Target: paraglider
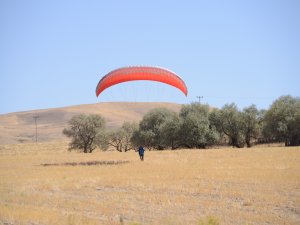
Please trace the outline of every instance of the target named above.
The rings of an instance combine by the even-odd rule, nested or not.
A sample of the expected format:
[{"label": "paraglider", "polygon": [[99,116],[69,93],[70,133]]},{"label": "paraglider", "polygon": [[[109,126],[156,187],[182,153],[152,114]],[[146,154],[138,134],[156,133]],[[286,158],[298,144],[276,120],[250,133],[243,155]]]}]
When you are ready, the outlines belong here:
[{"label": "paraglider", "polygon": [[104,76],[102,78],[99,82],[96,89],[96,95],[97,97],[106,89],[114,85],[125,82],[131,81],[144,80],[161,82],[172,86],[179,89],[181,91],[187,96],[188,91],[184,81],[175,73],[163,68],[158,67],[142,66],[136,66],[132,67],[125,67],[114,70],[110,72]]}]

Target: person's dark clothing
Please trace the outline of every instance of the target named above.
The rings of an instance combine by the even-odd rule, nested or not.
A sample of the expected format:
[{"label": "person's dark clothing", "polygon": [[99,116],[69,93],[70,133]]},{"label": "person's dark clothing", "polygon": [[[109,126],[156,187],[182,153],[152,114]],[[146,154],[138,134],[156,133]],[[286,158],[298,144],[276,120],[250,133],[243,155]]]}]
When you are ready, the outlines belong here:
[{"label": "person's dark clothing", "polygon": [[143,162],[144,159],[144,151],[145,151],[143,147],[141,145],[138,150],[140,158]]}]

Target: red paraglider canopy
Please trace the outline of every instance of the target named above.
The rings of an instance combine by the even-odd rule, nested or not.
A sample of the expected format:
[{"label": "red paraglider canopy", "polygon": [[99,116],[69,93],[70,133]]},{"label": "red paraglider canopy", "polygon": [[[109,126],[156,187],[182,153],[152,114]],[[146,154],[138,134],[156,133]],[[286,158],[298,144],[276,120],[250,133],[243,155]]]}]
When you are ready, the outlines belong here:
[{"label": "red paraglider canopy", "polygon": [[119,83],[130,81],[143,80],[156,81],[171,85],[179,89],[187,96],[188,91],[184,81],[177,75],[173,72],[169,71],[169,70],[158,67],[140,66],[135,66],[133,67],[126,67],[117,69],[112,71],[103,77],[99,82],[96,89],[96,96],[98,97],[102,91],[111,86],[115,85]]}]

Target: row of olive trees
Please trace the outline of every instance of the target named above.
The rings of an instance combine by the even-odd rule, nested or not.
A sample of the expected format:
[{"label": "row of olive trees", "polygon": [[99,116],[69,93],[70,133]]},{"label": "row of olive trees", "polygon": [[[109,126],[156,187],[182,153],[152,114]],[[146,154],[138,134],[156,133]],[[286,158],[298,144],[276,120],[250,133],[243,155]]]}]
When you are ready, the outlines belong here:
[{"label": "row of olive trees", "polygon": [[227,104],[219,110],[215,110],[211,112],[210,117],[211,126],[215,127],[218,132],[222,138],[222,140],[228,141],[229,144],[236,147],[244,147],[245,143],[249,147],[251,147],[253,141],[259,138],[260,136],[263,118],[263,112],[258,110],[255,105],[252,105],[243,109],[242,111],[238,110],[237,105],[233,104]]},{"label": "row of olive trees", "polygon": [[179,114],[176,113],[165,108],[161,108],[155,109],[146,114],[139,125],[139,129],[133,133],[132,142],[136,145],[143,145],[150,149],[152,148],[161,150],[163,149],[170,148],[175,149],[180,147],[195,148],[204,148],[213,144],[217,141],[219,137],[218,133],[215,128],[210,126],[209,117],[209,107],[206,105],[201,105],[193,102],[192,104],[183,106]]},{"label": "row of olive trees", "polygon": [[150,149],[157,149],[161,150],[171,148],[171,149],[182,148],[206,148],[213,145],[222,144],[228,144],[239,148],[245,146],[250,147],[257,140],[268,142],[285,142],[286,146],[296,145],[300,145],[300,99],[289,96],[283,96],[276,100],[268,110],[258,110],[254,104],[240,111],[234,103],[225,105],[220,109],[210,109],[208,105],[202,105],[198,103],[194,103],[182,106],[179,113],[174,112],[165,108],[157,108],[147,113],[140,122],[139,124],[126,122],[117,130],[108,132],[105,127],[105,121],[100,115],[81,115],[73,117],[69,122],[69,128],[64,129],[63,132],[66,136],[73,138],[70,144],[70,149],[80,149],[86,153],[91,152],[98,147],[104,150],[110,146],[121,152],[125,152],[142,145]]},{"label": "row of olive trees", "polygon": [[221,143],[228,140],[229,144],[236,147],[244,147],[245,142],[249,148],[253,140],[258,138],[260,134],[262,118],[262,112],[259,112],[255,106],[253,105],[244,109],[243,111],[239,111],[235,104],[226,105],[220,110],[216,109],[212,110],[206,105],[202,105],[198,103],[193,103],[189,105],[184,105],[178,114],[164,108],[156,109],[145,115],[139,125],[139,129],[134,132],[132,138],[132,142],[136,145],[143,145],[149,148],[162,149],[170,148],[174,149],[182,147],[191,148],[204,148]]},{"label": "row of olive trees", "polygon": [[221,109],[215,109],[211,110],[207,105],[202,105],[198,103],[193,103],[188,105],[184,105],[178,114],[169,110],[164,108],[156,109],[146,114],[139,125],[139,129],[134,132],[131,140],[134,145],[143,145],[149,148],[160,149],[170,148],[174,149],[182,147],[191,148],[205,148],[212,145],[225,144],[240,148],[245,146],[250,147],[259,140],[261,142],[284,142],[286,146],[291,146],[300,145],[300,99],[290,96],[282,96],[275,101],[268,110],[258,110],[256,106],[252,105],[241,110],[233,103],[224,105]]},{"label": "row of olive trees", "polygon": [[284,142],[286,146],[293,146],[300,145],[300,99],[292,96],[282,96],[273,102],[272,106],[267,110],[258,110],[254,104],[245,108],[240,112],[235,104],[226,104],[222,109],[213,111],[210,115],[211,126],[215,126],[221,136],[225,134],[231,145],[238,147],[244,147],[245,143],[250,148],[253,142],[254,141],[259,140],[266,143],[275,142]]}]

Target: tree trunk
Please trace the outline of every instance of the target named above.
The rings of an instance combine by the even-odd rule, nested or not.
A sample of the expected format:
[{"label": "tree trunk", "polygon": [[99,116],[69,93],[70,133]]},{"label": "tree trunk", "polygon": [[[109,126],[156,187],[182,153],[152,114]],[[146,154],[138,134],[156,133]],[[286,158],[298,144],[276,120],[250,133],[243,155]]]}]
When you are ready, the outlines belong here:
[{"label": "tree trunk", "polygon": [[84,153],[88,153],[87,146],[84,146]]},{"label": "tree trunk", "polygon": [[238,147],[238,143],[237,138],[233,137],[231,137],[231,145],[235,147]]},{"label": "tree trunk", "polygon": [[245,141],[248,148],[252,147],[251,146],[251,144],[250,137],[246,137]]}]

